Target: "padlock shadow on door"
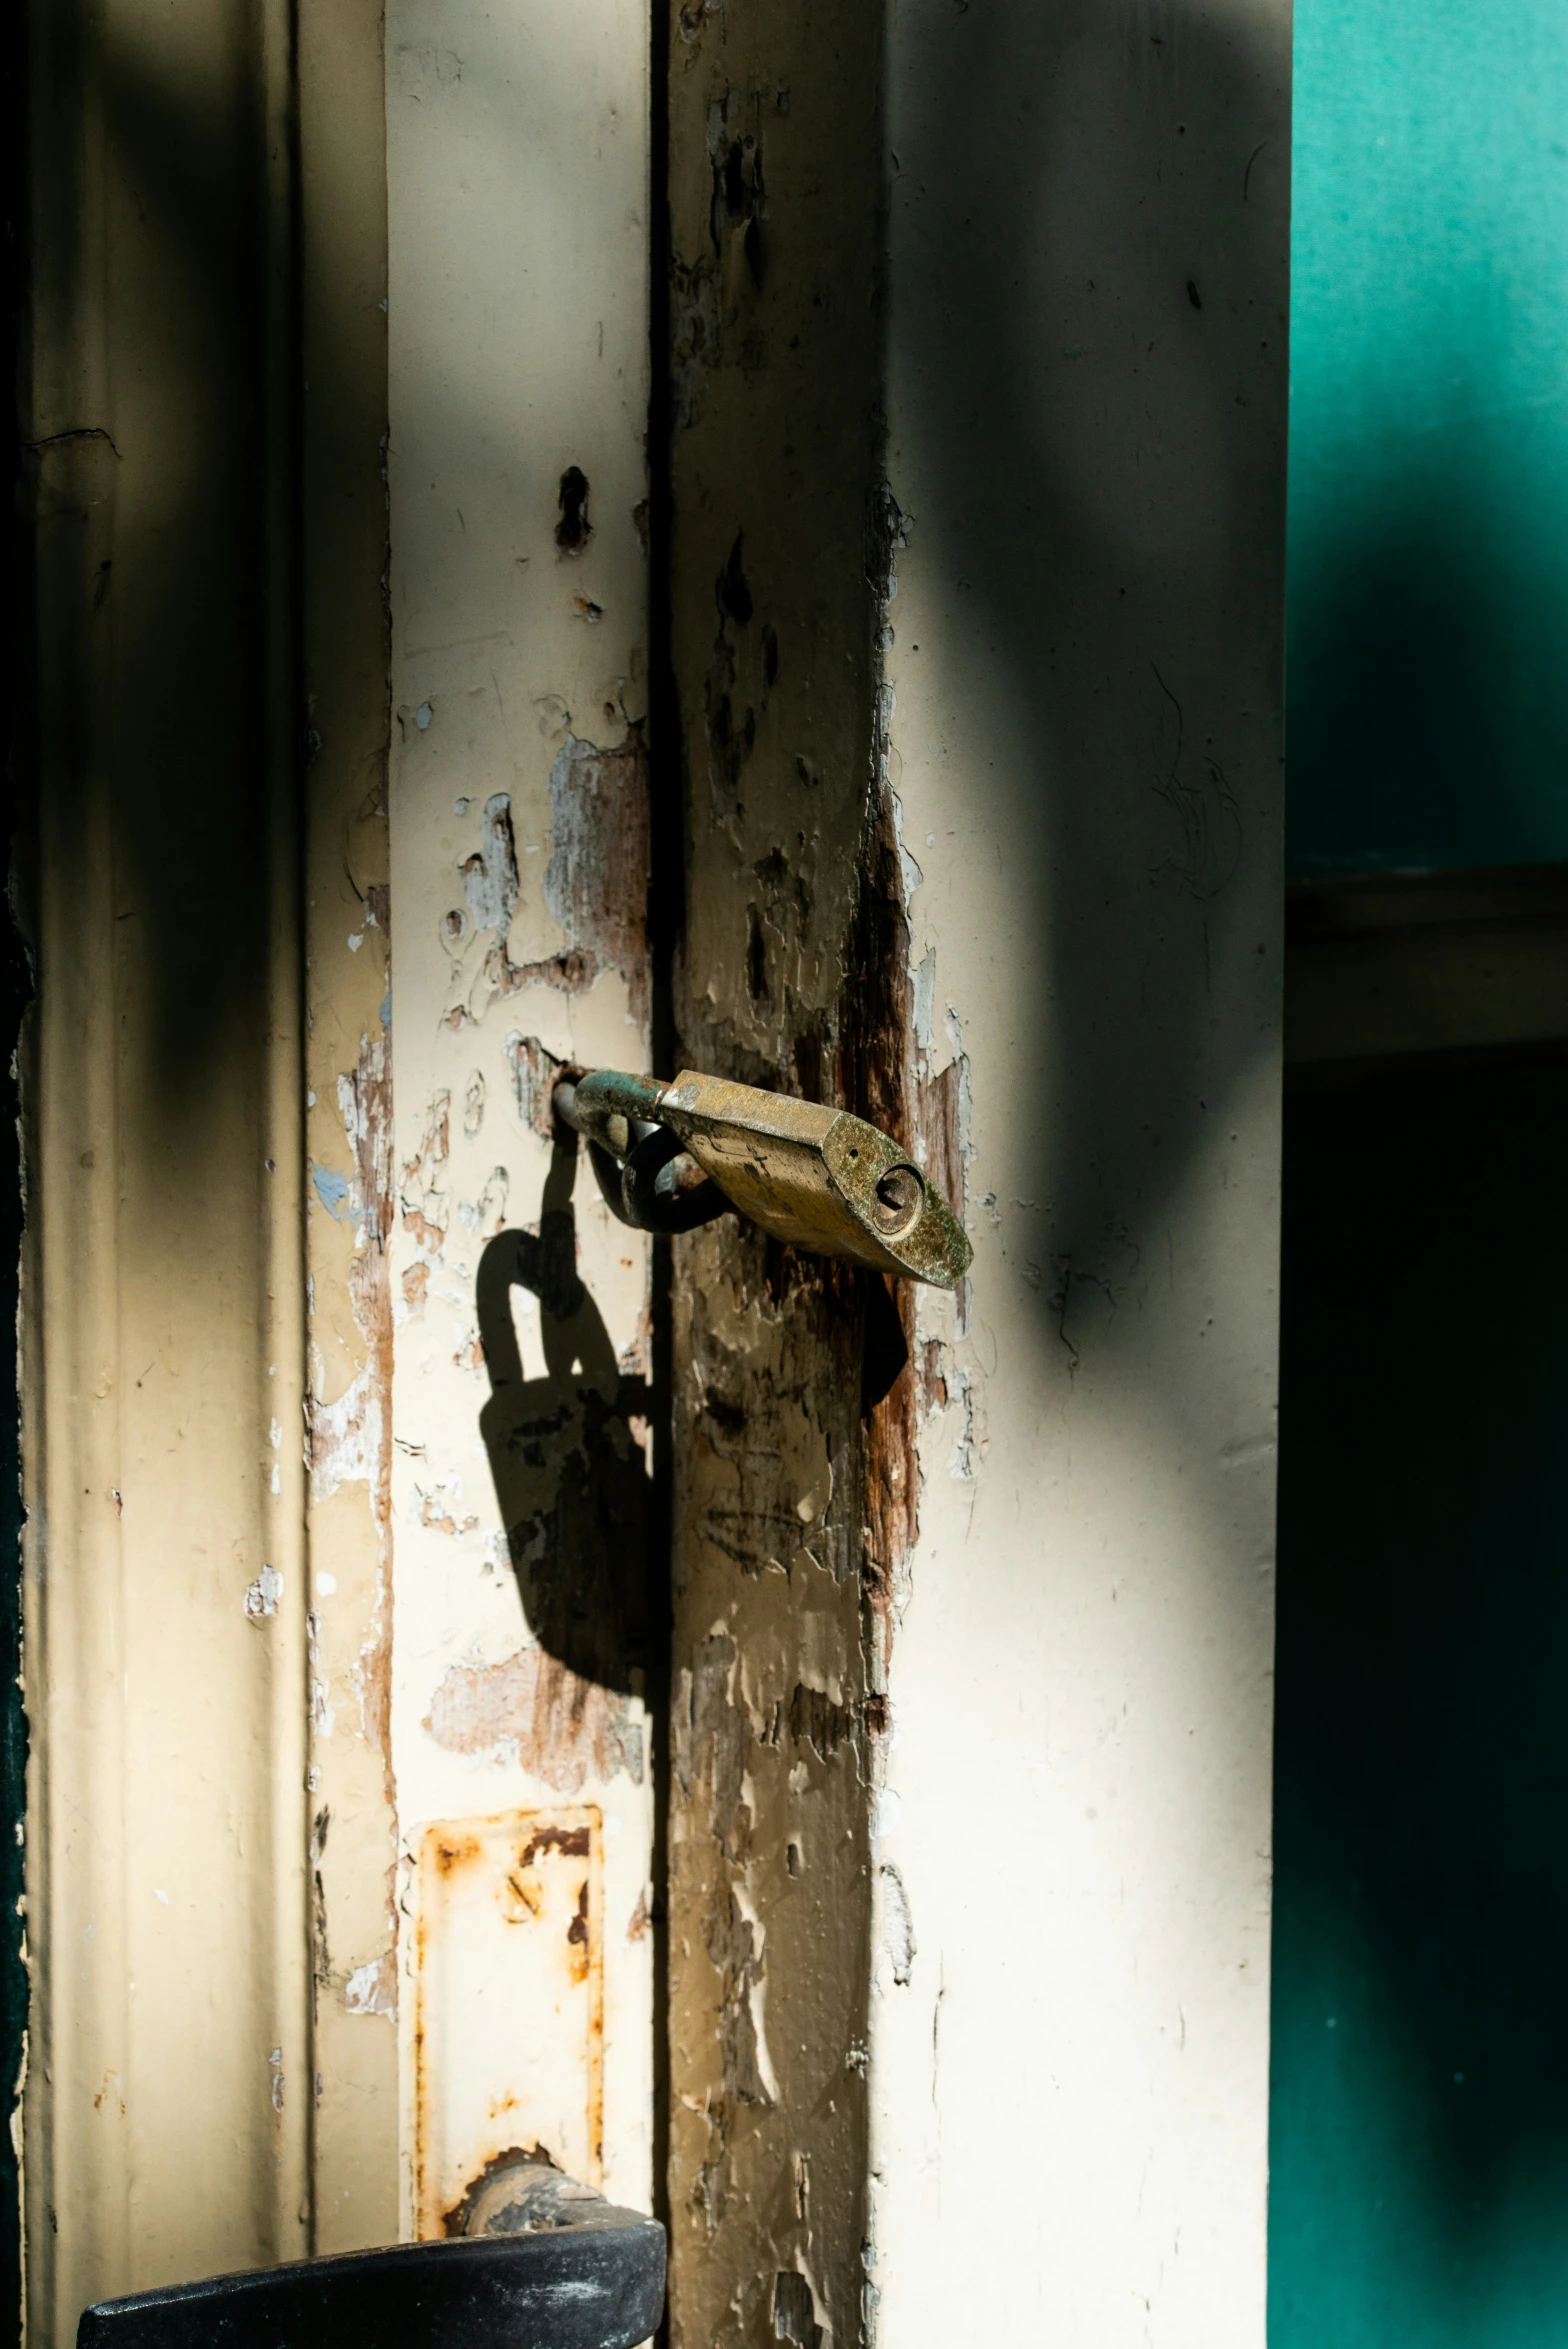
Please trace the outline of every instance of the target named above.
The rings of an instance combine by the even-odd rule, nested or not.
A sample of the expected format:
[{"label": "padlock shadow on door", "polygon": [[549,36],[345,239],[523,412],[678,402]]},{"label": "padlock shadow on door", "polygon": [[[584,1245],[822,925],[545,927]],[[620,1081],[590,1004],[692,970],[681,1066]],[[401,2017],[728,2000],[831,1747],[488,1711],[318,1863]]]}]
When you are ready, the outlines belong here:
[{"label": "padlock shadow on door", "polygon": [[[648,1442],[649,1392],[645,1378],[621,1373],[602,1315],[578,1273],[574,1188],[578,1162],[576,1134],[558,1129],[544,1188],[538,1231],[505,1229],[486,1246],[475,1278],[478,1327],[491,1389],[479,1422],[526,1622],[540,1647],[584,1681],[625,1696],[639,1687],[646,1641],[646,1589],[653,1518]],[[545,1375],[527,1377],[512,1309],[512,1290],[526,1290],[537,1302]]]}]

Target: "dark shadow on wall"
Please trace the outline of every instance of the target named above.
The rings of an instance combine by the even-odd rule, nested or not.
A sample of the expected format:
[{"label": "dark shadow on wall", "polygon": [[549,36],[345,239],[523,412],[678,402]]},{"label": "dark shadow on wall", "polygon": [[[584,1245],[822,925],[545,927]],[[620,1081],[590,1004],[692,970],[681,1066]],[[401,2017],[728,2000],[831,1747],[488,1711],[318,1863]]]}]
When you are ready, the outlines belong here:
[{"label": "dark shadow on wall", "polygon": [[1010,888],[1038,909],[1038,939],[1018,970],[1017,1095],[1039,1148],[1029,1199],[1006,1203],[1008,1261],[1056,1268],[1037,1290],[1042,1330],[1070,1369],[1063,1331],[1150,1279],[1165,1203],[1272,1042],[1280,981],[1281,729],[1289,33],[1262,13],[1256,43],[1240,23],[1150,0],[1069,0],[1058,8],[900,8],[891,119],[894,306],[888,468],[921,573],[942,612],[948,657],[986,679],[985,739],[944,746],[976,778],[965,855],[1008,871]]},{"label": "dark shadow on wall", "polygon": [[[21,1696],[23,1567],[22,1552],[19,1302],[23,1191],[15,1054],[32,988],[31,970],[10,903],[11,862],[25,744],[16,721],[26,699],[25,633],[6,627],[0,661],[0,861],[6,876],[6,900],[0,907],[0,1221],[0,1475],[0,1917],[6,1921],[0,1945],[0,2236],[0,2343],[21,2339],[23,2280],[20,2166],[13,2135],[26,2041],[29,1987],[24,1954],[25,1822],[28,1727]],[[23,287],[20,228],[23,218],[24,115],[17,84],[25,78],[26,26],[14,29],[11,53],[13,82],[2,116],[11,135],[5,181],[7,227],[6,306],[0,337],[6,384],[17,384]],[[8,479],[17,486],[23,466],[15,398],[6,401],[3,430]],[[9,551],[14,589],[18,550],[14,534]]]},{"label": "dark shadow on wall", "polygon": [[1545,1171],[1568,1156],[1568,1064],[1415,1074],[1293,1098],[1288,1108],[1280,1532],[1271,2178],[1270,2349],[1544,2349],[1561,2342],[1568,2303],[1568,2005],[1562,1995],[1568,1924],[1568,1244]]},{"label": "dark shadow on wall", "polygon": [[[573,1188],[579,1154],[575,1133],[557,1130],[537,1231],[503,1230],[483,1251],[475,1283],[478,1325],[492,1391],[479,1420],[527,1625],[541,1647],[580,1680],[623,1695],[641,1690],[647,1665],[649,1572],[653,1551],[653,1493],[646,1447],[651,1414],[648,1381],[621,1373],[601,1315],[578,1274]],[[545,1367],[543,1376],[526,1377],[512,1307],[514,1288],[535,1297]]]},{"label": "dark shadow on wall", "polygon": [[14,1053],[32,990],[28,963],[7,909],[0,909],[0,1135],[0,1327],[6,1334],[0,1393],[7,1399],[0,1411],[0,1916],[7,1920],[0,1946],[0,2074],[7,2105],[0,2117],[0,2339],[20,2338],[23,2285],[21,2168],[12,2132],[13,2115],[19,2110],[28,2016],[29,1982],[25,1957],[25,1851],[20,1831],[26,1816],[28,1725],[21,1694],[23,1585],[20,1424],[13,1398],[19,1393],[19,1277],[23,1227],[22,1175]]},{"label": "dark shadow on wall", "polygon": [[[1293,874],[1359,869],[1479,867],[1563,856],[1568,840],[1568,717],[1562,692],[1561,615],[1568,597],[1558,554],[1540,548],[1540,515],[1523,512],[1520,481],[1466,450],[1423,470],[1389,447],[1360,453],[1332,503],[1339,522],[1326,521],[1303,488],[1292,524],[1289,663],[1291,682],[1289,866]],[[1550,509],[1553,484],[1543,480],[1540,493]]]},{"label": "dark shadow on wall", "polygon": [[[0,1696],[0,1912],[9,1922],[0,1954],[0,2080],[5,2088],[0,2117],[0,2343],[21,2342],[25,2325],[22,2183],[16,2145],[29,2008],[24,1916],[28,1725],[21,1689],[24,1575],[21,1479],[21,1334],[19,1316],[23,1207],[23,1171],[15,1058],[32,986],[31,968],[16,919],[14,863],[19,807],[26,791],[31,734],[25,718],[32,685],[26,670],[30,644],[24,541],[16,520],[24,510],[29,453],[22,446],[19,398],[5,402],[4,445],[14,516],[8,552],[12,623],[5,628],[0,664],[4,685],[3,768],[0,772],[0,851],[5,873],[5,903],[0,909],[0,1062],[6,1071],[0,1121],[6,1143],[0,1162],[0,1325],[7,1333],[0,1381]],[[9,135],[5,173],[6,224],[5,317],[0,333],[7,385],[20,387],[26,276],[25,264],[28,28],[24,20],[13,29],[12,76],[2,116]]]},{"label": "dark shadow on wall", "polygon": [[[111,832],[117,903],[114,940],[87,942],[130,1012],[126,1033],[140,1108],[199,1150],[200,1117],[242,1097],[266,1046],[265,989],[276,929],[296,917],[268,888],[280,816],[303,781],[307,728],[299,673],[296,322],[290,297],[268,300],[278,265],[268,240],[276,231],[257,56],[237,16],[233,43],[193,70],[181,52],[112,38],[98,65],[105,128],[107,255],[94,258],[92,209],[69,181],[70,140],[53,120],[36,131],[54,141],[37,228],[45,277],[36,294],[46,325],[73,315],[85,341],[101,293],[110,358],[104,412],[74,416],[67,438],[24,451],[24,482],[37,500],[40,539],[55,601],[40,615],[48,680],[72,663],[60,702],[41,707],[38,757],[55,793],[81,788],[85,818]],[[66,8],[37,20],[41,86],[53,78],[67,111],[98,39]],[[101,460],[89,504],[112,517],[106,534],[81,515],[70,468],[85,435]],[[62,591],[76,594],[74,643],[59,643]],[[65,590],[76,545],[87,559]],[[320,397],[333,399],[330,352]]]}]

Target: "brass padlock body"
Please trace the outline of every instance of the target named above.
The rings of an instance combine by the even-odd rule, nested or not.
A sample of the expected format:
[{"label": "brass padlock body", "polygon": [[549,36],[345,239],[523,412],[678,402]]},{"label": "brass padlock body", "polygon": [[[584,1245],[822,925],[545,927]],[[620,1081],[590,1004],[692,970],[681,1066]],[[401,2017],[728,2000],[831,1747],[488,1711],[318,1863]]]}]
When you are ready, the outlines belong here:
[{"label": "brass padlock body", "polygon": [[952,1211],[896,1142],[853,1114],[686,1070],[664,1089],[652,1114],[676,1133],[697,1163],[739,1210],[775,1236],[804,1249],[945,1287],[955,1287],[969,1267],[972,1247]]}]

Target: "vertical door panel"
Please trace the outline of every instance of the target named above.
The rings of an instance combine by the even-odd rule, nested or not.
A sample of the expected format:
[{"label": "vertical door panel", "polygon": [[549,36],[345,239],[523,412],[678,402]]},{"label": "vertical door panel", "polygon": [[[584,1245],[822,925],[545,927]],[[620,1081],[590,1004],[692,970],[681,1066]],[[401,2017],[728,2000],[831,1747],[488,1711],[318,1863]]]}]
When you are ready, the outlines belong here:
[{"label": "vertical door panel", "polygon": [[309,1584],[306,1706],[309,1724],[307,1865],[314,2034],[312,2145],[312,2248],[323,2253],[394,2241],[399,2224],[394,1795],[390,1745],[392,1289],[386,1251],[393,1207],[389,850],[387,828],[386,197],[380,0],[309,0],[298,16],[302,422],[302,594],[305,846],[307,1419]]},{"label": "vertical door panel", "polygon": [[680,700],[690,864],[678,998],[692,1061],[852,1107],[894,1130],[962,1211],[977,1253],[959,1294],[897,1293],[717,1224],[679,1247],[675,1288],[677,1465],[671,1971],[673,2337],[878,2338],[1261,2341],[1263,2322],[1279,1045],[1289,10],[1079,1],[1067,7],[679,10],[670,19],[672,653]]},{"label": "vertical door panel", "polygon": [[211,5],[168,17],[119,5],[35,18],[30,115],[33,308],[27,391],[37,689],[30,716],[21,886],[39,993],[23,1042],[29,1225],[25,1279],[26,1699],[30,1730],[28,1945],[34,1985],[23,2118],[30,2322],[36,2340],[67,2343],[89,2298],[300,2251],[309,2243],[306,2159],[311,2074],[304,1874],[303,1288],[300,1257],[302,1051],[288,441],[287,28],[278,12]]},{"label": "vertical door panel", "polygon": [[[646,1068],[648,1040],[645,554],[647,53],[645,17],[625,0],[495,11],[398,0],[387,19],[391,378],[393,1059],[397,1209],[389,1244],[394,1320],[392,1729],[402,1856],[403,2124],[408,2224],[437,2233],[498,2146],[507,2099],[517,2099],[519,2141],[594,2170],[598,2054],[578,2028],[546,2029],[557,1987],[528,1955],[541,1935],[430,1891],[430,1834],[488,1849],[492,1821],[592,1807],[602,1874],[603,2171],[607,2185],[645,2206],[651,2190],[651,1760],[639,1613],[650,1529],[647,1244],[608,1216],[586,1164],[550,1140],[551,1074],[563,1062]],[[494,2033],[468,2027],[481,2011],[509,2018]]]},{"label": "vertical door panel", "polygon": [[[874,2260],[885,2340],[933,2339],[982,2315],[993,2333],[1128,2344],[1262,2343],[1264,2319],[1281,946],[1283,530],[1290,52],[1288,10],[1273,3],[1135,10],[1095,0],[1063,10],[939,15],[898,5],[891,19],[888,479],[907,524],[886,609],[890,771],[902,810],[915,1059],[954,1087],[956,1160],[977,1254],[964,1296],[920,1299],[919,1533],[899,1595],[878,1870]],[[1007,2246],[976,2291],[964,2255],[983,2228]]]}]

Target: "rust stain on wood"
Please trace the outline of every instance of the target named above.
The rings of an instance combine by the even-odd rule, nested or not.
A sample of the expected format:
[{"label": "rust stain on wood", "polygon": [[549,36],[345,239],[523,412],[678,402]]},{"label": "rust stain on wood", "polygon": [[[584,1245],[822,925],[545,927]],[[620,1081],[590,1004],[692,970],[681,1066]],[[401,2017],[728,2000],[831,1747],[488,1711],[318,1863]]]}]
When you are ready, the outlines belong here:
[{"label": "rust stain on wood", "polygon": [[499,2172],[524,2162],[534,2162],[545,2168],[554,2168],[549,2152],[535,2141],[525,2144],[509,2144],[489,2156],[475,2175],[467,2182],[459,2196],[441,2214],[439,2234],[449,2239],[459,2238],[467,2233],[470,2212],[484,2189]]}]

